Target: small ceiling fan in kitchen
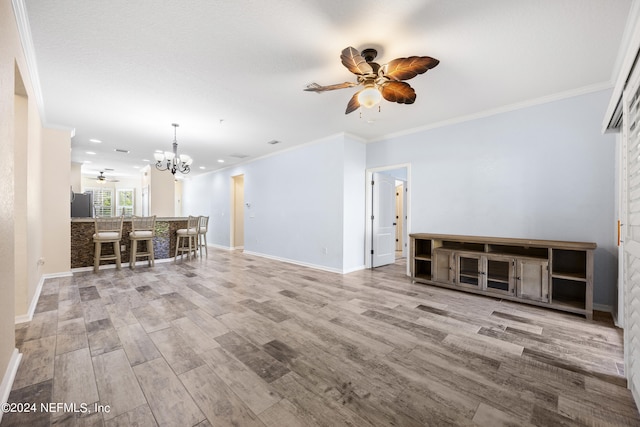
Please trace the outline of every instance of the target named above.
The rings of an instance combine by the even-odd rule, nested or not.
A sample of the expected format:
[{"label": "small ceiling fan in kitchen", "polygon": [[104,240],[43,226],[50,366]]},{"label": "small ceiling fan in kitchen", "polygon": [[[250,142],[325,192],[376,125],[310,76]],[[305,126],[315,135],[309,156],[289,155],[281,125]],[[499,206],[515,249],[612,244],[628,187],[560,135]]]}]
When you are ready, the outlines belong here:
[{"label": "small ceiling fan in kitchen", "polygon": [[109,178],[104,175],[104,171],[100,171],[99,174],[96,179],[97,179],[98,182],[119,182],[119,180],[111,178]]},{"label": "small ceiling fan in kitchen", "polygon": [[415,90],[403,80],[408,80],[433,68],[439,64],[439,60],[426,56],[414,56],[397,58],[382,66],[373,61],[377,55],[377,50],[372,48],[364,49],[361,53],[352,47],[347,47],[342,52],[340,56],[343,65],[351,72],[356,75],[356,82],[347,82],[324,86],[314,83],[309,84],[304,90],[320,93],[327,91],[358,86],[364,87],[354,94],[348,104],[345,114],[349,114],[362,106],[370,108],[379,103],[383,97],[386,101],[404,104],[411,104],[415,102],[416,96]]}]

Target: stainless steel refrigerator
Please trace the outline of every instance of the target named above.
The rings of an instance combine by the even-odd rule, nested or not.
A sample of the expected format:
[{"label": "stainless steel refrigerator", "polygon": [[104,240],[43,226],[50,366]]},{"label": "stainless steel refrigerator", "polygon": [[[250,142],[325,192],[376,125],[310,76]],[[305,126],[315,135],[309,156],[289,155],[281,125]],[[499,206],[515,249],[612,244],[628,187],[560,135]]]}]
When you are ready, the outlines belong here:
[{"label": "stainless steel refrigerator", "polygon": [[71,200],[71,217],[93,217],[93,195],[89,192],[84,193],[73,193]]}]

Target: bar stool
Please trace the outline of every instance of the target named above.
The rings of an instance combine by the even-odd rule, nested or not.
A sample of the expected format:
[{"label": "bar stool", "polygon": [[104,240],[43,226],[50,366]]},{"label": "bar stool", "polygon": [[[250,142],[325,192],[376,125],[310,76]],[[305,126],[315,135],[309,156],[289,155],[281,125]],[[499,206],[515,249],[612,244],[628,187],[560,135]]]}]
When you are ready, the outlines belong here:
[{"label": "bar stool", "polygon": [[[153,239],[155,236],[155,231],[156,215],[147,217],[132,216],[132,230],[129,234],[131,244],[130,263],[130,268],[135,269],[136,262],[138,257],[147,257],[149,266],[150,267],[154,266],[154,254]],[[145,252],[138,252],[138,242],[140,242],[145,240]]]},{"label": "bar stool", "polygon": [[[176,231],[177,237],[174,261],[177,261],[178,252],[183,257],[184,252],[188,252],[188,259],[191,260],[191,254],[194,250],[197,254],[197,244],[196,240],[198,233],[199,217],[189,216],[186,229],[179,229]],[[186,246],[184,239],[187,239]]]},{"label": "bar stool", "polygon": [[200,257],[202,257],[202,249],[204,246],[206,256],[208,257],[208,251],[207,244],[206,235],[208,231],[208,226],[209,216],[200,216],[199,221],[197,239],[197,243],[200,253]]},{"label": "bar stool", "polygon": [[[98,272],[100,263],[103,260],[115,260],[117,269],[121,269],[121,262],[120,243],[122,235],[123,216],[118,217],[95,217],[95,233],[93,236],[94,248],[94,272]],[[101,255],[102,245],[104,243],[112,243],[113,245],[114,254],[110,255]]]}]

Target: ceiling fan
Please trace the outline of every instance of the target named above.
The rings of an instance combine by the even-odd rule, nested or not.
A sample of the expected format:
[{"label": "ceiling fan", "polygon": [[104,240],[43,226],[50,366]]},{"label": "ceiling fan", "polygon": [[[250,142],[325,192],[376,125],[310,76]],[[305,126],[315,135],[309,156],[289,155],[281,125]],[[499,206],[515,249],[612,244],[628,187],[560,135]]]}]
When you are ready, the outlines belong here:
[{"label": "ceiling fan", "polygon": [[100,182],[119,182],[119,180],[115,179],[109,178],[105,176],[103,171],[100,171],[98,176],[97,177],[97,181]]},{"label": "ceiling fan", "polygon": [[373,61],[377,55],[377,51],[371,48],[365,49],[360,53],[354,47],[347,47],[342,52],[340,57],[343,65],[357,76],[357,82],[347,82],[325,86],[314,83],[309,84],[304,90],[318,93],[333,90],[363,85],[363,89],[354,94],[347,106],[345,114],[349,114],[362,106],[369,108],[375,105],[383,98],[389,101],[404,104],[413,104],[416,98],[415,90],[403,80],[408,80],[433,68],[439,64],[439,60],[426,56],[413,56],[406,58],[397,58],[382,66]]}]

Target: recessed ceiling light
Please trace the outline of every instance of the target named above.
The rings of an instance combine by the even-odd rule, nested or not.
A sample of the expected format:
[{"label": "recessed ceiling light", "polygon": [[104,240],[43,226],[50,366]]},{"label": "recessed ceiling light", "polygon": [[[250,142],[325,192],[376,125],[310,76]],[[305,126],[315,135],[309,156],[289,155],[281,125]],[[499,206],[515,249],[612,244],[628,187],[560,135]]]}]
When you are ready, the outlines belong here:
[{"label": "recessed ceiling light", "polygon": [[155,150],[155,153],[164,153],[164,151],[160,150]]},{"label": "recessed ceiling light", "polygon": [[87,151],[86,154],[93,155],[97,154],[96,153],[91,151]]},{"label": "recessed ceiling light", "polygon": [[140,169],[140,166],[133,166],[133,168],[138,169]]},{"label": "recessed ceiling light", "polygon": [[90,164],[93,162],[89,161],[83,161],[84,164]]},{"label": "recessed ceiling light", "polygon": [[216,160],[220,163],[224,163],[225,161],[222,159],[221,159]]},{"label": "recessed ceiling light", "polygon": [[95,143],[102,143],[102,141],[98,139],[89,139],[90,142]]},{"label": "recessed ceiling light", "polygon": [[150,160],[148,159],[142,159],[143,162],[150,162]]},{"label": "recessed ceiling light", "polygon": [[205,169],[207,169],[203,166],[198,167],[203,170]]}]

